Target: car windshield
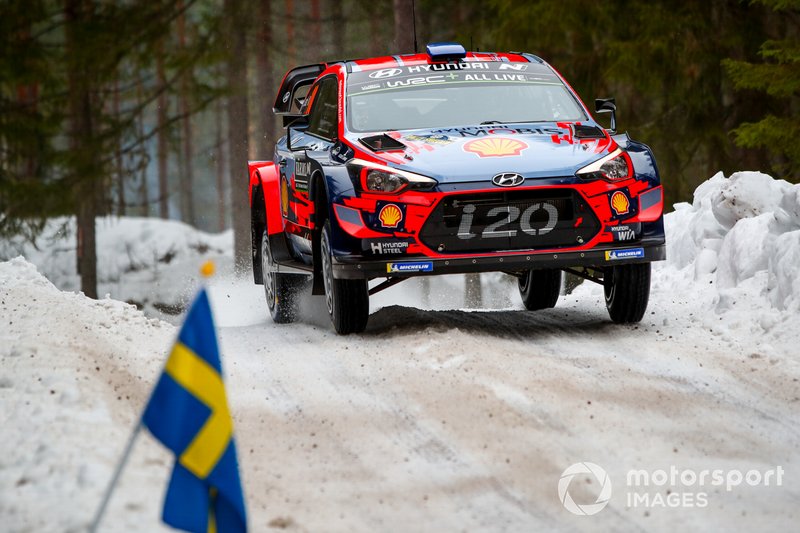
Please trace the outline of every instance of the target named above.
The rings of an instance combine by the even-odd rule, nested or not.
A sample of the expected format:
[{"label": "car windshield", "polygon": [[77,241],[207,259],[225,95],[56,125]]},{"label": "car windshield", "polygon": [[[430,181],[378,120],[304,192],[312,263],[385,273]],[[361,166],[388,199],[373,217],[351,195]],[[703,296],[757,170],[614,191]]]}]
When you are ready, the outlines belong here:
[{"label": "car windshield", "polygon": [[437,128],[496,123],[579,121],[587,118],[581,106],[557,76],[546,66],[534,63],[470,62],[397,67],[364,72],[353,72],[348,76],[347,105],[347,123],[349,131],[360,132]]}]

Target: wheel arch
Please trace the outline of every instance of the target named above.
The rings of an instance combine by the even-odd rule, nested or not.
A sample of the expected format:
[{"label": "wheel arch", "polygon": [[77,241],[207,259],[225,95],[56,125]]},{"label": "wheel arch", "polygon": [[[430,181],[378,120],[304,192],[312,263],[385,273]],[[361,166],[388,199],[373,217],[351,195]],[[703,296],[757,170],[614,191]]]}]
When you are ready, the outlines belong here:
[{"label": "wheel arch", "polygon": [[261,261],[261,239],[266,223],[266,211],[262,186],[260,182],[254,185],[252,183],[250,189],[251,203],[250,211],[251,231],[251,249],[253,273],[253,279],[255,284],[263,284],[263,277]]},{"label": "wheel arch", "polygon": [[273,162],[250,162],[250,183],[249,190],[251,230],[251,249],[254,283],[263,285],[263,275],[261,267],[261,240],[264,229],[268,228],[273,234],[282,230],[282,224],[280,208],[280,177]]},{"label": "wheel arch", "polygon": [[637,179],[647,180],[652,187],[660,185],[661,181],[660,175],[652,149],[646,144],[631,139],[627,133],[622,133],[613,136],[614,141],[623,149],[627,152],[631,159]]}]

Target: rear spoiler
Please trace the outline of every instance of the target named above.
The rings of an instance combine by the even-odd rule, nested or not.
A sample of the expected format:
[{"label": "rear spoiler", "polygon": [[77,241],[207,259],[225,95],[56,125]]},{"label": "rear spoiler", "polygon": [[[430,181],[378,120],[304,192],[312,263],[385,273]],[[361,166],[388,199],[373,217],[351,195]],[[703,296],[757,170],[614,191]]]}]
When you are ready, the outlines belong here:
[{"label": "rear spoiler", "polygon": [[273,112],[277,115],[283,115],[291,113],[294,95],[298,88],[303,87],[310,84],[326,69],[329,64],[325,63],[300,66],[289,71],[285,76],[282,82],[273,107]]}]

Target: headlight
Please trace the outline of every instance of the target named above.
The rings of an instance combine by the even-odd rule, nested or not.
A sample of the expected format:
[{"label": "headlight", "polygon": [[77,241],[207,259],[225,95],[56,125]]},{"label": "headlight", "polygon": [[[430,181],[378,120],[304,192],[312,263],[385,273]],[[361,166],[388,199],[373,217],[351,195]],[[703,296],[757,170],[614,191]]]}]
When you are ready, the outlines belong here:
[{"label": "headlight", "polygon": [[402,176],[381,170],[371,169],[363,169],[366,173],[366,185],[365,189],[370,191],[391,193],[398,192],[409,183]]},{"label": "headlight", "polygon": [[362,160],[354,159],[348,164],[357,167],[360,184],[362,191],[389,194],[395,194],[407,190],[430,190],[439,183],[431,178],[379,164]]},{"label": "headlight", "polygon": [[620,149],[618,149],[605,157],[577,171],[575,174],[584,179],[603,179],[610,182],[614,182],[623,180],[633,176],[632,164],[629,155]]}]

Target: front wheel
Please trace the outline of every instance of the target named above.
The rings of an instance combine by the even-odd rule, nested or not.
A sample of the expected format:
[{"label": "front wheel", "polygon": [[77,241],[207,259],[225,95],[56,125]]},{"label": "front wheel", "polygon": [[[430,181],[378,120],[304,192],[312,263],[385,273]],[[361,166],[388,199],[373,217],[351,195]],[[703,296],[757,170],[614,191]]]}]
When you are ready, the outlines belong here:
[{"label": "front wheel", "polygon": [[641,321],[648,306],[651,275],[651,263],[640,263],[615,266],[604,269],[604,289],[606,306],[613,323],[633,323]]},{"label": "front wheel", "polygon": [[555,307],[559,297],[562,283],[562,274],[561,270],[555,269],[541,269],[539,270],[530,270],[519,279],[518,286],[523,303],[528,310],[539,310]]},{"label": "front wheel", "polygon": [[262,233],[261,252],[261,262],[262,276],[268,308],[274,322],[279,324],[295,322],[298,311],[299,293],[307,281],[307,276],[294,274],[279,273],[271,254],[268,235],[266,229]]},{"label": "front wheel", "polygon": [[369,314],[369,297],[367,280],[336,279],[333,275],[330,238],[331,229],[329,220],[324,223],[321,241],[321,263],[327,309],[335,330],[339,334],[343,335],[362,332],[366,327]]}]

